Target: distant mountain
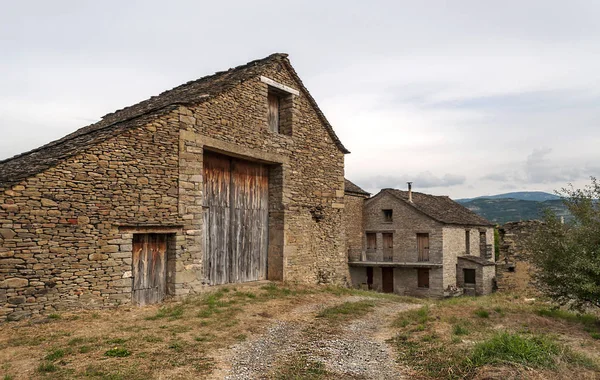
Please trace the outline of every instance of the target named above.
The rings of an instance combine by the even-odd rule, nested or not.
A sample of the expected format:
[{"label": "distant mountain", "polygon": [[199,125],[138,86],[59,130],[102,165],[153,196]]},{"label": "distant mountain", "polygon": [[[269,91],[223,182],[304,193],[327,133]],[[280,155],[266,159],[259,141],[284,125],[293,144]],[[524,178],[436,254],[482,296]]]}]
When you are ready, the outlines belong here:
[{"label": "distant mountain", "polygon": [[542,202],[550,200],[560,200],[560,197],[556,195],[540,191],[523,191],[519,192],[512,192],[494,195],[489,195],[472,198],[457,199],[456,201],[460,203],[465,202],[471,201],[477,199],[511,199],[520,200],[535,201]]},{"label": "distant mountain", "polygon": [[553,210],[558,216],[564,216],[566,220],[570,219],[570,214],[560,198],[543,201],[527,200],[497,197],[492,199],[483,197],[467,200],[456,200],[461,204],[477,214],[482,216],[492,222],[499,224],[514,221],[542,219],[545,209]]}]

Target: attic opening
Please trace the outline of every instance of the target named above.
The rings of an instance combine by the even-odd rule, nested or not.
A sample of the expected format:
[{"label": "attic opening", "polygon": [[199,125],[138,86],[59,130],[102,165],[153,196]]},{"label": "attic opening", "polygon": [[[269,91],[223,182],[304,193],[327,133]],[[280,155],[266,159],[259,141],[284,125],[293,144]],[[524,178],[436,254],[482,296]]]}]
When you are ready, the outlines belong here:
[{"label": "attic opening", "polygon": [[268,86],[268,90],[267,99],[268,107],[267,122],[269,130],[273,132],[290,136],[292,135],[292,119],[293,99],[293,95],[272,86]]}]

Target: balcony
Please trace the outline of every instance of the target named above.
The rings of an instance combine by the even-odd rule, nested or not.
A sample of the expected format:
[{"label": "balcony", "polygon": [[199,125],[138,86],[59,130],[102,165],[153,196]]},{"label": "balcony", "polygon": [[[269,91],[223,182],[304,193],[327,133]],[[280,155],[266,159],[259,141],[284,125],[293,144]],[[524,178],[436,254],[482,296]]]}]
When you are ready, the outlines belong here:
[{"label": "balcony", "polygon": [[[380,250],[368,250],[363,252],[359,255],[354,255],[349,258],[349,265],[356,267],[394,267],[417,268],[441,268],[442,264],[423,260],[411,261],[400,261],[397,257],[395,261],[392,253],[384,252]],[[427,254],[426,257],[428,261],[429,255]]]}]

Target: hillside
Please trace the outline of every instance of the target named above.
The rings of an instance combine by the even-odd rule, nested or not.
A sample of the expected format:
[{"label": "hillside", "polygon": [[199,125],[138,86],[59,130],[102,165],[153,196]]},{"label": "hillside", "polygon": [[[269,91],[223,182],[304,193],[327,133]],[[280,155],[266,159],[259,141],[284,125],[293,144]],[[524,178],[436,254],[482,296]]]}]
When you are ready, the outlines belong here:
[{"label": "hillside", "polygon": [[539,191],[523,191],[519,192],[512,192],[494,195],[488,195],[471,198],[457,199],[458,203],[470,201],[477,199],[511,199],[518,200],[535,201],[542,202],[550,200],[560,200],[559,196],[545,192]]},{"label": "hillside", "polygon": [[554,200],[538,201],[529,200],[497,198],[493,199],[485,198],[477,198],[470,200],[456,200],[461,204],[492,222],[502,224],[513,221],[530,220],[541,219],[545,209],[551,209],[557,214],[569,219],[569,214],[561,199]]}]

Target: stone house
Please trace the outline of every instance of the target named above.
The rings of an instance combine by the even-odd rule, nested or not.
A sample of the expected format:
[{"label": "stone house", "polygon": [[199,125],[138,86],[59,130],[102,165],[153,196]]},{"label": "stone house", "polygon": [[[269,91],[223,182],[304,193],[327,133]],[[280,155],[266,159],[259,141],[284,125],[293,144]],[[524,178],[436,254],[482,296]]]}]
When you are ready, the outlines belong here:
[{"label": "stone house", "polygon": [[36,313],[75,307],[100,307],[125,303],[142,304],[161,301],[165,297],[198,292],[210,285],[267,279],[309,283],[347,283],[348,277],[345,236],[342,222],[344,202],[344,156],[347,151],[284,54],[274,55],[193,81],[107,115],[99,121],[44,146],[0,162],[0,319],[16,319]]},{"label": "stone house", "polygon": [[[412,191],[409,184],[409,190],[384,189],[371,198],[354,197],[357,202],[363,202],[362,217],[346,217],[348,223],[360,223],[362,227],[360,236],[348,237],[349,266],[352,284],[357,287],[366,287],[380,291],[406,295],[440,297],[457,294],[487,294],[492,293],[495,273],[493,250],[493,224],[445,196],[435,196]],[[346,227],[355,234],[360,229],[357,225]],[[345,211],[353,211],[352,206]],[[347,192],[347,197],[353,195]]]}]

